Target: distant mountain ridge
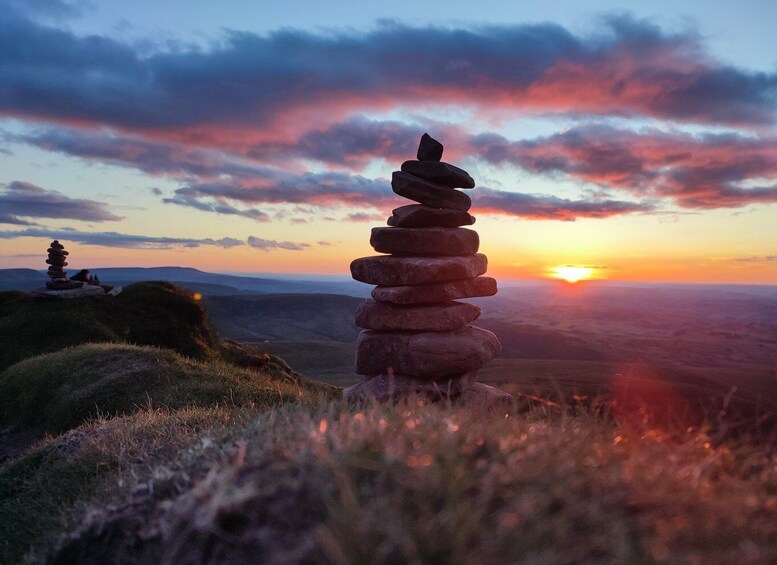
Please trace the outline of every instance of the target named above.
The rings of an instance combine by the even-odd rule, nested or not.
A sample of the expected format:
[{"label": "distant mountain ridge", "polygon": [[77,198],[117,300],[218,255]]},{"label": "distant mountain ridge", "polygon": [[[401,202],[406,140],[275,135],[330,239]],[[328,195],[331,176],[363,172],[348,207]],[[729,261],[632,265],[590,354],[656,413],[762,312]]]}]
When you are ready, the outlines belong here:
[{"label": "distant mountain ridge", "polygon": [[[92,268],[103,284],[116,285],[126,285],[136,282],[152,280],[166,280],[208,295],[227,295],[242,294],[247,292],[261,294],[341,294],[366,298],[370,289],[365,285],[352,281],[306,281],[231,275],[205,272],[189,267],[136,267]],[[0,290],[17,290],[28,291],[40,286],[46,281],[45,272],[32,269],[0,269]],[[67,269],[71,272],[76,272],[80,269]]]}]

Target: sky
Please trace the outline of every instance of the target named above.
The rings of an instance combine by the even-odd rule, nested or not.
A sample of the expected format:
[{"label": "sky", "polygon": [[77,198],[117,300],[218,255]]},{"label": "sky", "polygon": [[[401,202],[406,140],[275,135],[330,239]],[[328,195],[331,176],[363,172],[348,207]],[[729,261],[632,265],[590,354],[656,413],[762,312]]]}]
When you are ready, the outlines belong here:
[{"label": "sky", "polygon": [[48,241],[57,237],[70,252],[70,268],[180,265],[221,272],[346,274],[352,259],[370,254],[370,228],[384,224],[392,209],[410,203],[391,192],[391,173],[414,156],[419,138],[425,131],[445,144],[444,160],[467,170],[475,180],[472,211],[492,276],[514,279],[544,279],[561,266],[585,267],[593,278],[623,281],[777,284],[777,35],[777,1],[614,2],[601,0],[497,2],[413,1],[156,1],[0,0],[0,268],[43,268]]}]

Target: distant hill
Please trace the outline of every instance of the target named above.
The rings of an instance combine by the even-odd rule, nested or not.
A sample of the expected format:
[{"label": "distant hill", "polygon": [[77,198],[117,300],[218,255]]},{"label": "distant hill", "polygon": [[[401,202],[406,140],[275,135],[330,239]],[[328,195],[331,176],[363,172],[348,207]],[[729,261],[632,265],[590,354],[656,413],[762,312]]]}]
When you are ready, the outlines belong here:
[{"label": "distant hill", "polygon": [[[96,268],[91,270],[99,276],[102,284],[115,285],[126,285],[136,282],[155,280],[165,280],[204,294],[215,295],[232,295],[244,293],[273,294],[281,293],[292,294],[341,294],[353,296],[369,296],[370,287],[355,281],[297,280],[242,276],[206,272],[186,267],[154,267],[150,268],[128,267],[126,268]],[[45,272],[32,269],[0,269],[0,290],[12,290],[29,291],[42,285],[46,279]],[[78,268],[68,269],[69,272],[78,272]]]},{"label": "distant hill", "polygon": [[211,322],[222,337],[242,341],[281,340],[355,342],[359,329],[354,323],[355,311],[364,299],[334,294],[276,294],[278,295],[208,296],[204,301]]},{"label": "distant hill", "polygon": [[0,269],[0,291],[17,290],[30,290],[42,286],[46,279],[44,274],[33,269]]}]

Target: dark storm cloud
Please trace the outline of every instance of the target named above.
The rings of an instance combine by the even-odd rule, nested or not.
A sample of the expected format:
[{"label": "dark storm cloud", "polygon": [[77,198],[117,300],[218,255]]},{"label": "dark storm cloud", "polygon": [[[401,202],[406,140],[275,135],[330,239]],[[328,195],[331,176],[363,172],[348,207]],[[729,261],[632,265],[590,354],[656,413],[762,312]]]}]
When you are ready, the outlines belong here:
[{"label": "dark storm cloud", "polygon": [[14,181],[6,185],[0,185],[0,218],[7,220],[1,223],[12,223],[23,225],[25,221],[19,218],[43,218],[70,219],[99,222],[120,220],[123,218],[113,214],[107,209],[105,204],[91,200],[70,198],[58,192],[42,188],[27,182]]},{"label": "dark storm cloud", "polygon": [[386,22],[370,32],[318,34],[287,29],[264,35],[229,31],[221,42],[208,49],[179,50],[144,56],[132,47],[103,36],[80,37],[63,30],[43,26],[12,14],[0,15],[0,113],[38,119],[111,125],[117,127],[152,130],[179,128],[194,130],[201,137],[229,136],[229,132],[298,119],[298,112],[312,110],[335,116],[364,109],[388,109],[403,104],[467,104],[482,108],[503,107],[586,114],[645,115],[668,119],[718,123],[774,123],[777,74],[752,72],[716,63],[704,54],[693,34],[668,34],[646,23],[627,18],[609,18],[604,33],[591,37],[577,36],[555,24],[507,25],[466,29],[420,28]]}]

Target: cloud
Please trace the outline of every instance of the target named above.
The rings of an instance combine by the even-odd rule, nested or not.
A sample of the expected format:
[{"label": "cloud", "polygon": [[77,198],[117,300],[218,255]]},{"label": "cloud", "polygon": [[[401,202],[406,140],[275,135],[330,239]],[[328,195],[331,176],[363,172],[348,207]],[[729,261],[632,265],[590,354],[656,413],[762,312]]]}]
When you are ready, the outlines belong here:
[{"label": "cloud", "polygon": [[194,149],[164,139],[154,140],[104,129],[97,132],[64,127],[53,127],[24,135],[6,135],[6,139],[29,144],[39,148],[112,165],[135,168],[154,175],[196,176],[202,178],[216,178],[225,175],[235,178],[252,178],[264,175],[268,168],[251,163],[237,162],[239,155],[231,155],[223,150],[205,149]]},{"label": "cloud", "polygon": [[37,225],[31,222],[24,220],[12,215],[4,213],[0,213],[0,224],[23,225],[28,226]]},{"label": "cloud", "polygon": [[238,239],[225,237],[220,239],[207,238],[203,239],[164,237],[125,234],[116,232],[85,232],[67,228],[60,229],[29,229],[18,231],[0,231],[0,239],[15,239],[21,237],[40,237],[48,240],[57,239],[63,241],[71,241],[79,244],[121,248],[150,249],[170,249],[178,247],[196,248],[202,246],[214,246],[224,248],[228,248],[245,245],[245,242]]},{"label": "cloud", "polygon": [[511,164],[537,174],[559,174],[607,189],[616,189],[640,198],[666,199],[683,208],[702,209],[741,207],[748,204],[777,202],[777,138],[762,138],[730,133],[695,135],[651,129],[637,132],[596,125],[574,128],[562,133],[536,139],[511,142],[500,136],[492,134],[474,136],[470,141],[472,148],[482,160],[496,164]]},{"label": "cloud", "polygon": [[114,215],[107,209],[105,204],[91,200],[70,198],[58,192],[44,189],[33,184],[21,181],[14,181],[0,187],[0,223],[9,223],[21,225],[34,225],[19,218],[41,218],[70,219],[99,222],[121,220],[122,217]]},{"label": "cloud", "polygon": [[[394,121],[371,120],[361,116],[355,116],[343,121],[332,124],[322,129],[314,129],[303,133],[295,140],[284,142],[265,141],[251,145],[247,153],[249,157],[263,161],[299,158],[315,160],[332,165],[344,165],[352,168],[364,166],[371,159],[382,158],[388,161],[401,162],[415,155],[418,140],[426,130],[422,126]],[[454,129],[446,126],[446,130]]]},{"label": "cloud", "polygon": [[364,222],[383,221],[387,218],[385,214],[378,214],[359,212],[346,215],[348,221],[355,222]]},{"label": "cloud", "polygon": [[220,199],[222,201],[207,201],[200,199],[194,194],[187,194],[183,192],[172,198],[164,198],[163,202],[169,204],[174,204],[191,207],[203,211],[227,215],[236,215],[262,222],[270,221],[270,217],[263,211],[253,208],[238,208]]},{"label": "cloud", "polygon": [[213,199],[217,201],[230,200],[250,204],[262,203],[279,204],[305,204],[318,206],[379,205],[388,202],[393,195],[388,180],[370,179],[362,176],[336,172],[306,173],[298,174],[267,170],[266,176],[247,182],[228,182],[194,183],[175,190],[175,198],[165,199],[171,203],[196,207]]},{"label": "cloud", "polygon": [[[585,125],[549,136],[513,141],[492,133],[467,136],[454,126],[443,126],[459,152],[497,166],[514,165],[534,174],[560,175],[610,191],[621,191],[636,201],[590,197],[582,200],[565,200],[549,195],[529,195],[514,191],[477,190],[473,195],[476,209],[536,219],[606,218],[614,215],[659,210],[667,202],[686,209],[711,209],[777,201],[777,139],[730,133],[698,135],[648,128],[636,132],[604,125]],[[185,180],[185,184],[162,202],[220,214],[241,216],[262,222],[270,221],[270,214],[254,205],[298,204],[317,207],[299,211],[306,216],[292,219],[298,223],[319,216],[318,208],[357,208],[346,217],[352,221],[373,221],[381,215],[364,208],[385,209],[395,203],[387,180],[372,179],[345,171],[306,172],[283,170],[245,160],[241,156],[215,150],[192,149],[172,142],[154,142],[135,137],[124,137],[111,132],[89,133],[70,128],[51,128],[23,137],[24,142],[89,159],[137,168],[153,174]],[[302,134],[301,139],[314,139],[318,142],[289,143],[280,154],[280,145],[273,148],[275,161],[330,159],[332,164],[359,165],[377,157],[398,161],[413,154],[417,136],[416,126],[401,127],[395,122],[355,118],[331,127]],[[372,137],[378,141],[364,149],[360,140]],[[360,132],[351,143],[351,132]]]},{"label": "cloud", "polygon": [[689,122],[761,125],[775,123],[777,73],[757,73],[718,63],[706,54],[694,33],[669,34],[648,23],[625,17],[607,17],[599,34],[581,37],[555,24],[504,25],[464,29],[413,27],[386,21],[367,33],[345,32],[317,33],[285,29],[265,35],[231,31],[208,49],[182,48],[145,55],[135,48],[107,37],[78,35],[12,16],[0,17],[0,71],[4,79],[0,99],[0,114],[43,120],[109,126],[137,131],[166,131],[166,135],[214,145],[223,140],[275,138],[274,132],[318,122],[330,123],[355,112],[430,105],[475,107],[483,111],[506,108],[531,112],[600,115],[643,116]]},{"label": "cloud", "polygon": [[287,241],[268,240],[252,236],[249,236],[247,244],[254,248],[264,251],[268,251],[280,249],[297,251],[306,249],[310,247],[310,245],[306,243],[299,243]]},{"label": "cloud", "polygon": [[773,262],[777,261],[777,255],[767,255],[765,256],[757,256],[743,257],[737,258],[734,260],[741,262]]},{"label": "cloud", "polygon": [[[190,177],[193,181],[178,189],[162,202],[214,213],[241,216],[263,222],[270,221],[267,213],[251,206],[258,204],[273,205],[286,204],[309,205],[318,208],[362,208],[345,215],[348,221],[365,222],[385,220],[385,214],[363,210],[363,208],[390,208],[396,201],[388,180],[368,178],[344,172],[290,172],[259,165],[233,163],[228,156],[214,151],[190,150],[185,148],[103,134],[97,136],[83,135],[79,130],[50,130],[25,138],[37,145],[60,150],[83,157],[104,159],[159,174]],[[476,208],[490,213],[512,215],[533,219],[551,219],[572,220],[579,217],[600,218],[655,209],[655,205],[612,200],[594,201],[573,201],[550,196],[520,194],[516,192],[492,190],[480,187],[474,195]],[[324,157],[343,162],[349,162],[370,156],[385,156],[381,148],[413,155],[418,133],[403,130],[393,123],[358,119],[309,135],[319,140],[322,148],[329,143],[336,148]],[[467,138],[449,127],[453,135],[461,135],[461,144],[470,148],[484,160],[497,163],[513,162],[535,172],[548,172],[556,161],[532,163],[532,153],[523,157],[515,151],[516,147],[537,147],[544,151],[542,141],[513,145],[499,136],[489,135]],[[358,143],[350,144],[336,137],[348,138],[353,127],[368,129],[379,139],[389,140],[369,147],[378,154],[361,151]],[[289,150],[291,155],[313,158],[316,150],[313,145],[300,144]],[[605,167],[601,152],[591,152],[590,158],[600,167]],[[317,209],[299,209],[308,216],[317,216]],[[552,139],[547,144],[549,154],[556,148]],[[298,217],[291,222],[300,223],[307,219]]]},{"label": "cloud", "polygon": [[641,212],[652,212],[655,208],[655,204],[612,200],[573,200],[560,198],[550,195],[536,195],[494,190],[486,188],[480,188],[477,200],[477,209],[483,212],[516,216],[534,220],[551,220],[574,221],[579,218],[607,218],[613,216]]}]

